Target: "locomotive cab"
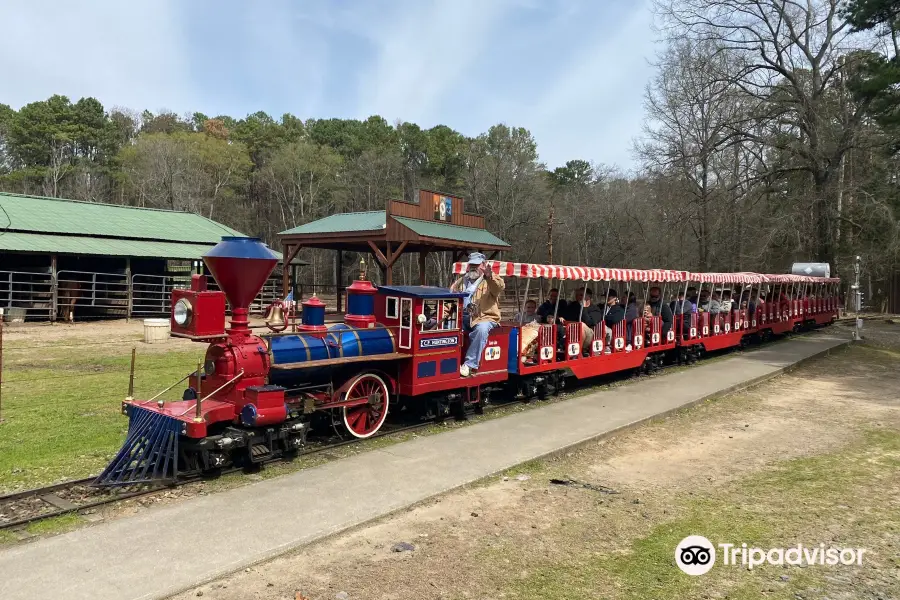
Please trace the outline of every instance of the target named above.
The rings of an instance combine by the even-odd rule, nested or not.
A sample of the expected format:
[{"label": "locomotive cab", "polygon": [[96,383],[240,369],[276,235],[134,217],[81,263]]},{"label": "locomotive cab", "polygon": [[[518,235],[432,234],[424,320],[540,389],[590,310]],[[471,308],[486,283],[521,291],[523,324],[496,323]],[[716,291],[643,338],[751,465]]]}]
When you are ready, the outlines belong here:
[{"label": "locomotive cab", "polygon": [[487,346],[481,359],[481,368],[476,376],[466,379],[460,378],[459,369],[468,345],[468,335],[463,329],[463,300],[467,294],[439,287],[425,286],[380,286],[375,307],[377,321],[397,332],[397,351],[411,356],[411,360],[401,363],[398,378],[398,393],[409,396],[459,389],[461,385],[474,387],[482,384],[506,379],[509,348],[510,327],[501,325],[491,332]]}]

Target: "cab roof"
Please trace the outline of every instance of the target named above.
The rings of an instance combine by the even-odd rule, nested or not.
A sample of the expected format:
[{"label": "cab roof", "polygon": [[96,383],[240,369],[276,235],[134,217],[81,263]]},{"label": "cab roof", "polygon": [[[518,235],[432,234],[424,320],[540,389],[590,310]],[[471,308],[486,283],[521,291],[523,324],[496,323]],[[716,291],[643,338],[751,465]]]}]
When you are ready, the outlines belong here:
[{"label": "cab roof", "polygon": [[423,298],[463,298],[468,295],[463,292],[453,292],[449,288],[430,286],[423,286],[378,286],[378,292],[384,295],[393,295],[406,297]]}]

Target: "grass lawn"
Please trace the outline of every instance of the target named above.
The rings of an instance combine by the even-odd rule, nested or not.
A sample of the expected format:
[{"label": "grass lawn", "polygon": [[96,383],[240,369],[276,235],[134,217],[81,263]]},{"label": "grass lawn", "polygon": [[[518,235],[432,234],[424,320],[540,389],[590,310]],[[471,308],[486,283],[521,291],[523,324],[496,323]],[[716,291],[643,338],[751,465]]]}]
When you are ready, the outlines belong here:
[{"label": "grass lawn", "polygon": [[[131,348],[127,343],[107,347],[97,344],[80,346],[62,342],[38,348],[4,347],[2,422],[0,426],[0,492],[50,483],[58,480],[85,477],[99,472],[122,443],[127,429],[127,420],[121,413],[121,402],[127,394]],[[166,352],[152,351],[138,346],[135,379],[135,397],[150,397],[185,375],[203,354],[205,346],[188,347]],[[166,399],[180,399],[183,385],[166,394]]]},{"label": "grass lawn", "polygon": [[[510,583],[510,596],[525,599],[568,598],[597,598],[599,589],[616,589],[616,599],[665,599],[701,598],[708,589],[733,600],[760,598],[799,598],[812,589],[829,586],[828,575],[841,575],[841,568],[788,568],[766,565],[753,569],[721,565],[721,553],[716,566],[706,575],[691,578],[674,567],[674,550],[682,538],[699,533],[716,543],[747,543],[760,548],[791,547],[802,541],[807,546],[829,545],[870,548],[872,560],[881,560],[885,569],[900,569],[900,557],[886,555],[887,548],[872,548],[885,533],[900,533],[900,513],[896,506],[896,487],[878,484],[894,477],[900,468],[900,431],[871,430],[857,443],[844,451],[792,460],[742,480],[709,496],[697,498],[688,495],[665,510],[672,515],[632,541],[621,553],[596,555],[591,532],[602,538],[602,532],[583,520],[571,520],[554,534],[573,540],[583,539],[586,543],[566,559],[538,568],[526,578]],[[491,552],[491,559],[501,558],[503,553]]]}]

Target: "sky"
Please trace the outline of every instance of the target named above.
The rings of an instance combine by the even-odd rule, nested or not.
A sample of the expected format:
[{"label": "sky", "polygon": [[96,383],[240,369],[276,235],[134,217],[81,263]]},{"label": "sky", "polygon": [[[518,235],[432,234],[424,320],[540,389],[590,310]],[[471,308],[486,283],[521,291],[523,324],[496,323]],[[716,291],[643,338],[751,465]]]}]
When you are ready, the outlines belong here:
[{"label": "sky", "polygon": [[57,93],[76,99],[91,95],[107,106],[241,117],[262,110],[278,118],[287,111],[301,118],[364,118],[377,113],[390,121],[411,121],[426,129],[442,123],[472,137],[498,123],[530,129],[537,141],[541,161],[553,168],[572,158],[633,169],[632,140],[641,133],[643,92],[654,71],[650,63],[656,49],[648,0],[80,0],[0,0],[0,101],[15,108]]}]

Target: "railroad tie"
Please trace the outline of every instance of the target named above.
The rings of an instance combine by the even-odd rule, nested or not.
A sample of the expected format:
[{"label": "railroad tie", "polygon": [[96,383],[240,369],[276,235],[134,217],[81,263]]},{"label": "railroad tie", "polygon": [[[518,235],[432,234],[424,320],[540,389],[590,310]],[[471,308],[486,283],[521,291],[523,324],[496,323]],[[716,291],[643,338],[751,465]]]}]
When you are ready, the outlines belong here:
[{"label": "railroad tie", "polygon": [[79,507],[75,504],[54,494],[46,494],[38,497],[45,502],[61,510],[73,510]]}]

